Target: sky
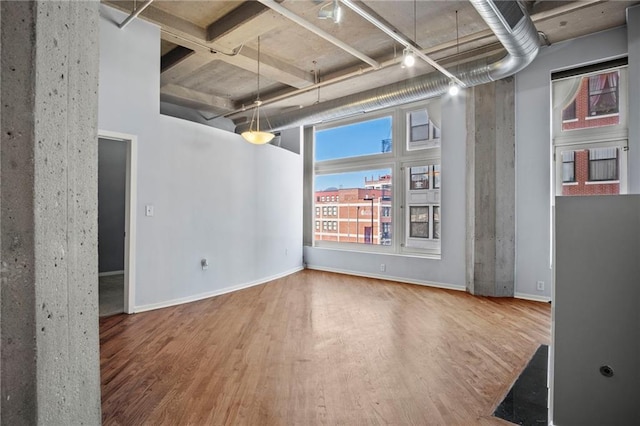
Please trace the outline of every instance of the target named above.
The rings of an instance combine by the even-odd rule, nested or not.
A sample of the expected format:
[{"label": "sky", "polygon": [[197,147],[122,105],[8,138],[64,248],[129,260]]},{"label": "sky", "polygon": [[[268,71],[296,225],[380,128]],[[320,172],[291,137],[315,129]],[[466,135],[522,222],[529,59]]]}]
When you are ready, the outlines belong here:
[{"label": "sky", "polygon": [[[392,117],[383,117],[378,119],[337,127],[316,132],[315,161],[319,161],[381,153],[381,140],[391,138]],[[369,178],[391,173],[391,169],[381,169],[358,172],[344,173],[337,175],[326,175],[316,176],[315,183],[316,190],[322,190],[330,187],[343,188],[364,187],[364,177]]]}]

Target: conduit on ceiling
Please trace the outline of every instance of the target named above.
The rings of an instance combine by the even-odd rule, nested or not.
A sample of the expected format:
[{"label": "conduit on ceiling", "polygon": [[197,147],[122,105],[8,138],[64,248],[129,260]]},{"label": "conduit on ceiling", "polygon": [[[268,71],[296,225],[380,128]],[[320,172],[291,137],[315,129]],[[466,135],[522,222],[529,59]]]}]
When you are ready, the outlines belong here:
[{"label": "conduit on ceiling", "polygon": [[[470,0],[471,3],[507,51],[506,55],[498,60],[488,64],[486,59],[475,61],[460,67],[456,75],[467,88],[494,81],[513,75],[531,63],[538,53],[539,41],[537,30],[526,10],[520,2],[495,2],[491,0]],[[328,121],[403,104],[440,96],[448,91],[450,79],[438,72],[428,74],[344,97],[313,105],[276,116],[271,118],[272,130],[277,130]],[[246,130],[247,124],[236,126],[236,133]]]}]

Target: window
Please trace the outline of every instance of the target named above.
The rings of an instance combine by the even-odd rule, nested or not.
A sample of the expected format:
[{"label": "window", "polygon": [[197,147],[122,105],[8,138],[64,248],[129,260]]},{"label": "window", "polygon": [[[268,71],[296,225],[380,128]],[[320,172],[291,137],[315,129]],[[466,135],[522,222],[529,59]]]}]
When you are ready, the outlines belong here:
[{"label": "window", "polygon": [[[307,155],[313,155],[313,186],[317,192],[309,199],[314,200],[318,195],[332,193],[326,214],[332,219],[329,229],[334,231],[330,237],[316,231],[312,239],[314,246],[351,250],[431,256],[440,256],[440,130],[429,116],[440,114],[426,108],[424,102],[407,107],[398,107],[378,114],[319,125],[314,132],[314,150],[307,150]],[[405,143],[397,144],[392,140],[394,134],[410,142],[429,142],[417,148]],[[400,186],[393,181],[400,177]],[[402,212],[399,218],[394,212]],[[305,228],[305,233],[314,232]]]},{"label": "window", "polygon": [[576,120],[577,116],[576,115],[576,100],[574,99],[562,112],[562,120],[565,121],[571,121]]},{"label": "window", "polygon": [[556,196],[581,196],[623,194],[627,192],[628,168],[628,79],[627,58],[619,58],[600,64],[591,64],[575,69],[552,72],[552,129],[554,185]]},{"label": "window", "polygon": [[429,117],[427,112],[425,108],[424,110],[413,111],[409,113],[409,142],[415,142],[430,139],[429,130]]},{"label": "window", "polygon": [[315,215],[318,216],[320,215],[320,207],[316,207],[315,210]]},{"label": "window", "polygon": [[429,206],[410,206],[410,238],[429,238]]},{"label": "window", "polygon": [[[382,154],[391,151],[391,137],[392,119],[390,115],[376,119],[363,121],[347,125],[330,128],[315,132],[315,156],[314,160],[317,162],[345,158],[350,158],[368,155]],[[384,146],[387,143],[388,147]]]},{"label": "window", "polygon": [[322,214],[323,216],[327,216],[327,207],[324,207],[323,205],[322,210]]},{"label": "window", "polygon": [[323,221],[323,230],[325,230],[326,232],[327,228],[327,221]]},{"label": "window", "polygon": [[589,149],[589,181],[613,181],[618,180],[618,149],[614,147],[607,148],[599,148]]},{"label": "window", "polygon": [[575,182],[575,151],[565,151],[561,153],[562,157],[562,179],[563,183],[571,182]]},{"label": "window", "polygon": [[320,221],[315,221],[315,229],[318,230],[320,229]]},{"label": "window", "polygon": [[433,178],[433,189],[440,189],[440,164],[436,164],[432,166]]},{"label": "window", "polygon": [[418,167],[410,167],[410,189],[412,190],[429,189],[429,166],[422,166]]},{"label": "window", "polygon": [[618,114],[618,84],[619,76],[618,71],[604,73],[590,76],[588,80],[589,92],[589,115],[594,116],[614,114]]},{"label": "window", "polygon": [[440,130],[431,119],[429,111],[433,112],[435,107],[431,108],[431,103],[425,108],[411,110],[406,113],[407,127],[407,150],[422,149],[439,146],[440,136]]}]

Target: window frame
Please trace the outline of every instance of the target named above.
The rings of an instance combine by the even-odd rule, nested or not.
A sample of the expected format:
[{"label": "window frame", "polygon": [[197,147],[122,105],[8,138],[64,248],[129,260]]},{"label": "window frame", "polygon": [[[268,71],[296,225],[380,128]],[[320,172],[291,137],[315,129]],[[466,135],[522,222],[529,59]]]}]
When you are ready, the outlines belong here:
[{"label": "window frame", "polygon": [[[442,234],[431,247],[412,247],[405,244],[407,231],[405,214],[408,210],[406,189],[408,184],[405,180],[405,167],[410,164],[419,164],[428,161],[432,164],[439,164],[441,169],[441,157],[440,138],[437,145],[412,150],[407,144],[407,124],[409,112],[424,108],[431,102],[440,103],[440,99],[431,99],[362,115],[320,124],[312,127],[307,134],[311,140],[310,147],[306,152],[309,157],[306,161],[310,168],[311,195],[309,199],[312,209],[315,204],[315,184],[316,176],[372,170],[390,170],[392,177],[390,209],[391,225],[383,225],[390,230],[391,245],[367,244],[336,241],[317,240],[311,231],[304,240],[313,247],[334,249],[359,252],[374,252],[422,257],[434,259],[442,259],[441,246]],[[315,162],[315,133],[323,130],[377,119],[386,116],[391,116],[391,151],[361,156],[319,161]],[[382,229],[382,209],[386,206],[380,202],[378,212],[380,224],[379,234]],[[431,170],[429,170],[429,181],[431,187],[435,180]],[[433,221],[430,215],[429,233],[433,235]],[[437,205],[441,212],[440,196]],[[430,214],[433,210],[433,206],[429,207]]]}]

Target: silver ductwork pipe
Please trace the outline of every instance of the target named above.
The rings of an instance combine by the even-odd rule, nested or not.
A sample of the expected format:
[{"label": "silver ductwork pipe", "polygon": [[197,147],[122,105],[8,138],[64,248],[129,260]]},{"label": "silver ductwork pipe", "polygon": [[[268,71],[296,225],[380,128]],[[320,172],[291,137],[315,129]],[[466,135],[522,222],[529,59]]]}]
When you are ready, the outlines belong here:
[{"label": "silver ductwork pipe", "polygon": [[[501,79],[513,75],[531,63],[538,53],[539,41],[537,30],[523,5],[515,1],[469,0],[507,51],[507,55],[493,62],[484,59],[461,66],[456,75],[468,88]],[[441,96],[448,91],[450,79],[438,72],[431,73],[355,94],[317,104],[270,118],[271,130],[275,131],[302,125],[307,125],[346,117],[408,103]],[[248,128],[248,124],[236,126],[236,132],[240,133]]]}]

